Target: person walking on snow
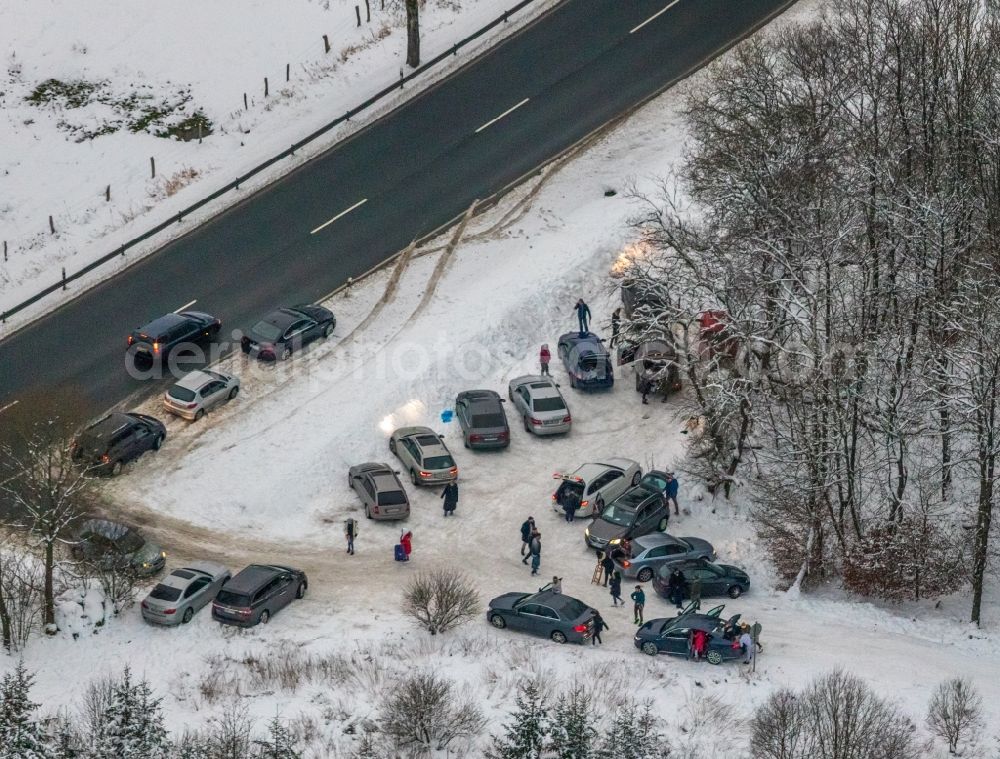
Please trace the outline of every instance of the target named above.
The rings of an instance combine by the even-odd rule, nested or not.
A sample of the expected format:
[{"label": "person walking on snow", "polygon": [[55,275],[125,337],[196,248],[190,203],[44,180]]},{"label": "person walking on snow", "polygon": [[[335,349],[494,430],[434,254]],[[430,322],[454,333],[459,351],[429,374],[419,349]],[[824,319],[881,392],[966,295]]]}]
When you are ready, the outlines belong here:
[{"label": "person walking on snow", "polygon": [[525,522],[520,526],[522,543],[521,548],[522,563],[527,564],[528,560],[528,556],[532,534],[535,528],[535,521],[530,515]]},{"label": "person walking on snow", "polygon": [[358,531],[357,528],[357,522],[352,518],[348,518],[345,523],[345,537],[347,541],[347,553],[354,556],[354,541]]},{"label": "person walking on snow", "polygon": [[445,517],[453,515],[458,503],[458,488],[457,481],[451,481],[443,490],[441,497],[444,501],[443,508]]},{"label": "person walking on snow", "polygon": [[671,502],[672,501],[674,508],[674,514],[679,516],[679,510],[677,498],[679,487],[679,482],[674,476],[673,472],[667,472],[666,477],[665,497],[666,495],[668,509]]},{"label": "person walking on snow", "polygon": [[530,545],[531,569],[532,567],[531,575],[537,575],[540,565],[540,554],[541,550],[540,537],[540,532],[535,530],[532,535]]},{"label": "person walking on snow", "polygon": [[750,626],[746,623],[741,623],[741,633],[738,641],[743,653],[742,663],[747,664],[752,663],[755,652],[755,646],[750,631]]},{"label": "person walking on snow", "polygon": [[624,603],[621,597],[621,583],[622,579],[621,574],[617,569],[613,573],[609,584],[610,588],[610,592],[613,602],[613,606],[624,605]]},{"label": "person walking on snow", "polygon": [[586,335],[588,331],[589,321],[591,317],[591,313],[589,308],[582,298],[580,298],[574,308],[577,314],[580,328],[580,335],[582,336]]},{"label": "person walking on snow", "polygon": [[400,544],[402,546],[406,556],[408,559],[412,551],[412,531],[407,531],[401,535]]},{"label": "person walking on snow", "polygon": [[667,588],[669,600],[678,608],[682,608],[682,602],[688,590],[688,583],[683,573],[679,568],[675,568],[671,573],[668,579]]},{"label": "person walking on snow", "polygon": [[550,376],[549,365],[551,359],[551,355],[548,344],[542,344],[540,351],[539,358],[541,370],[540,372],[542,376]]},{"label": "person walking on snow", "polygon": [[611,317],[611,321],[612,335],[610,345],[613,348],[618,342],[619,338],[621,315],[621,308],[619,307],[614,310]]},{"label": "person walking on snow", "polygon": [[604,554],[601,560],[601,564],[603,571],[604,578],[603,581],[603,585],[607,588],[611,574],[614,569],[614,562],[610,554],[610,550]]},{"label": "person walking on snow", "polygon": [[603,643],[600,636],[602,631],[609,628],[599,612],[596,612],[593,622],[594,622],[594,631],[592,641],[592,645],[600,644],[603,645]]},{"label": "person walking on snow", "polygon": [[645,601],[645,594],[640,585],[637,585],[630,597],[634,604],[634,622],[641,625],[643,622],[643,612]]}]

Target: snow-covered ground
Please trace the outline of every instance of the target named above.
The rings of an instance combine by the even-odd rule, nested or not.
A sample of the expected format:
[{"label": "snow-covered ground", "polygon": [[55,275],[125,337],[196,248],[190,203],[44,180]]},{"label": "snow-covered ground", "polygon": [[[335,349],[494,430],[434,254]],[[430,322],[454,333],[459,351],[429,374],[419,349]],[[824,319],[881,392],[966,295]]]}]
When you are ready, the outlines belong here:
[{"label": "snow-covered ground", "polygon": [[[337,336],[281,366],[266,369],[237,357],[228,365],[245,378],[240,398],[195,425],[170,419],[168,443],[110,486],[116,509],[168,546],[171,566],[192,557],[222,559],[236,570],[249,561],[285,561],[308,571],[311,591],[265,626],[247,631],[220,628],[202,611],[188,627],[163,630],[144,626],[136,608],[80,640],[67,635],[32,642],[24,657],[39,678],[33,695],[49,711],[70,703],[89,679],[129,664],[153,683],[173,730],[199,725],[237,698],[261,721],[279,712],[302,732],[313,726],[312,756],[347,756],[399,673],[426,667],[466,685],[497,728],[511,707],[515,687],[532,673],[650,699],[672,728],[668,737],[681,756],[729,756],[743,747],[739,724],[775,687],[798,686],[838,665],[854,671],[921,721],[931,691],[941,679],[963,675],[977,684],[988,710],[984,741],[994,741],[1000,721],[998,605],[991,597],[981,631],[967,625],[965,598],[887,608],[830,592],[791,598],[780,591],[740,503],[713,502],[681,474],[683,515],[671,522],[671,532],[712,540],[721,560],[746,567],[753,579],[752,593],[726,607],[763,624],[765,649],[752,675],[735,665],[716,667],[642,655],[633,648],[631,609],[612,609],[606,589],[590,584],[594,558],[581,539],[585,522],[567,524],[551,510],[552,472],[615,455],[682,470],[684,398],[642,406],[627,375],[608,393],[588,395],[570,390],[561,366],[552,364],[573,412],[574,430],[564,438],[535,439],[513,423],[511,448],[499,453],[464,451],[454,424],[440,421],[458,391],[480,386],[505,392],[507,379],[534,370],[539,345],[574,327],[572,305],[579,296],[591,303],[597,331],[604,334],[616,300],[607,272],[630,240],[625,221],[634,209],[621,192],[630,177],[647,189],[677,161],[683,142],[679,92],[656,100],[577,159],[555,168],[470,224],[453,254],[442,260],[449,233],[395,271],[389,268],[327,302],[338,316]],[[603,647],[572,647],[490,629],[483,619],[436,638],[414,627],[399,611],[401,588],[418,570],[445,565],[460,568],[473,578],[485,600],[508,590],[532,590],[556,573],[565,590],[602,610],[610,627]],[[460,468],[460,501],[455,519],[443,519],[437,490],[411,492],[414,553],[408,565],[391,560],[401,524],[362,521],[356,556],[345,555],[342,521],[361,512],[345,480],[349,464],[371,460],[393,461],[385,443],[393,426],[424,423],[444,433]],[[535,516],[543,536],[542,575],[535,579],[520,561],[518,527],[528,514]],[[303,663],[312,656],[313,675],[297,686],[263,670],[281,660]],[[647,619],[673,613],[648,587]],[[452,755],[478,756],[476,748],[451,746]],[[799,16],[815,10],[808,2],[792,11]]]},{"label": "snow-covered ground", "polygon": [[[219,0],[209,3],[186,0],[164,3],[111,0],[83,3],[60,0],[9,0],[0,6],[0,240],[7,242],[8,260],[0,259],[0,310],[13,306],[59,278],[62,265],[71,273],[268,159],[397,80],[406,52],[405,16],[401,0],[371,0],[371,22],[366,21],[365,0]],[[351,123],[334,130],[190,219],[190,225],[302,162],[439,78],[554,5],[557,0],[535,0],[519,13]],[[428,60],[511,8],[515,0],[428,0],[421,14],[422,60]],[[200,142],[154,136],[199,111],[211,120],[214,132]],[[128,253],[123,263],[103,266],[74,289],[106,276],[170,239],[167,232]],[[7,323],[5,330],[59,303],[55,294]],[[363,24],[357,27],[355,5],[360,7]],[[151,178],[150,157],[156,161],[156,178]],[[264,97],[264,77],[268,77],[269,97]]]}]

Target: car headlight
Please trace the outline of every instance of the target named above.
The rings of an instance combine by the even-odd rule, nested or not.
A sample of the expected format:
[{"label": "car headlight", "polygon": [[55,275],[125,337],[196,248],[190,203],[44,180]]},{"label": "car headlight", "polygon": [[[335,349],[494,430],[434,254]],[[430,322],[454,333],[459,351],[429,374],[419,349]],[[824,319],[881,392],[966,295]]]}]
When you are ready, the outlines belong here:
[{"label": "car headlight", "polygon": [[147,562],[143,562],[142,567],[145,568],[149,568],[150,566],[151,565]]},{"label": "car headlight", "polygon": [[589,538],[590,533],[589,528],[588,526],[586,529],[585,527],[585,536],[588,536]]},{"label": "car headlight", "polygon": [[165,551],[161,551],[161,558],[165,558],[166,557],[166,553]]},{"label": "car headlight", "polygon": [[611,545],[616,545],[620,544],[621,540],[620,538],[614,538],[609,541]]}]

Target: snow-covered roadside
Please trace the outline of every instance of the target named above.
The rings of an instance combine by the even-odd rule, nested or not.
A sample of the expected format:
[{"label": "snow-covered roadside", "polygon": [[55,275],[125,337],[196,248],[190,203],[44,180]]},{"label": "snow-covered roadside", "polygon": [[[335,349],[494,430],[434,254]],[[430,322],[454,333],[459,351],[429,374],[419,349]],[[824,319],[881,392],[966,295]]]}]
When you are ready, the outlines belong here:
[{"label": "snow-covered roadside", "polygon": [[[608,290],[607,270],[629,238],[623,224],[632,208],[626,199],[602,194],[633,176],[643,187],[667,171],[681,151],[679,97],[672,92],[653,103],[546,183],[529,212],[489,239],[476,240],[524,195],[518,192],[471,226],[424,309],[415,315],[440,254],[415,258],[400,278],[398,294],[371,321],[366,318],[389,282],[390,271],[382,272],[329,303],[339,316],[338,337],[274,371],[245,366],[246,390],[237,401],[194,426],[171,421],[168,445],[112,485],[123,512],[147,518],[176,561],[203,550],[238,567],[249,560],[282,560],[303,566],[313,580],[308,598],[284,610],[268,626],[245,632],[221,629],[202,612],[186,629],[161,630],[145,627],[135,609],[88,638],[35,641],[25,654],[29,667],[39,672],[34,696],[50,710],[73,701],[65,682],[81,683],[128,663],[150,679],[164,703],[171,729],[202,723],[238,691],[255,716],[315,719],[329,747],[323,756],[345,755],[358,739],[358,724],[377,715],[379,697],[403,672],[426,667],[466,685],[498,729],[518,684],[533,673],[650,698],[671,726],[669,737],[682,756],[728,756],[741,748],[739,722],[777,686],[798,686],[837,665],[855,671],[919,720],[933,685],[945,677],[966,676],[975,682],[990,707],[988,735],[996,732],[1000,681],[991,675],[999,666],[996,604],[986,610],[984,631],[976,633],[960,621],[965,609],[914,605],[893,609],[830,596],[790,599],[779,592],[739,504],[710,503],[693,483],[683,482],[680,502],[691,511],[672,523],[672,532],[709,538],[722,559],[749,569],[754,590],[726,607],[763,622],[765,649],[753,677],[734,666],[715,667],[641,655],[632,647],[630,610],[612,610],[606,590],[590,584],[594,555],[583,548],[582,523],[565,524],[549,505],[552,472],[609,455],[631,456],[644,465],[679,466],[683,454],[682,403],[641,405],[626,377],[611,393],[586,395],[570,390],[560,366],[553,367],[573,410],[575,430],[565,439],[533,439],[513,424],[511,449],[497,453],[467,453],[439,415],[459,390],[479,386],[504,392],[506,379],[533,369],[538,345],[573,327],[572,304],[580,295],[591,303],[598,332],[604,333],[615,298]],[[472,623],[457,633],[430,638],[398,613],[400,588],[417,570],[455,565],[475,580],[485,600],[503,591],[535,588],[554,573],[564,578],[564,590],[605,611],[610,629],[603,648],[561,646]],[[456,518],[442,520],[437,492],[412,492],[415,554],[407,566],[390,559],[400,525],[363,522],[355,557],[343,554],[342,520],[358,513],[358,501],[346,487],[346,465],[370,459],[392,462],[384,441],[392,425],[422,421],[445,432],[461,471],[461,498]],[[254,663],[285,651],[333,659],[330,673],[292,689],[252,675]],[[542,577],[532,579],[518,557],[518,524],[534,514],[543,534]],[[672,613],[660,598],[649,599],[646,618]]]},{"label": "snow-covered roadside", "polygon": [[[62,266],[71,272],[100,257],[304,137],[396,80],[405,58],[405,17],[397,0],[372,0],[372,20],[357,27],[353,0],[296,0],[288,3],[244,2],[144,4],[140,11],[123,0],[101,0],[98,6],[47,0],[40,3],[18,0],[0,5],[0,48],[5,70],[0,85],[0,240],[7,242],[8,260],[0,259],[0,312],[57,280]],[[65,295],[54,294],[0,326],[0,336],[104,278],[305,161],[443,77],[556,4],[559,0],[536,0],[489,33],[348,124],[344,124],[176,226],[78,281]],[[77,143],[83,131],[97,132],[123,118],[122,102],[134,93],[173,103],[190,98],[165,124],[200,110],[214,123],[214,134],[202,141],[185,142],[122,129]],[[422,59],[428,60],[494,19],[515,3],[483,0],[429,0],[421,16]],[[47,79],[100,84],[83,107],[73,107],[63,98],[40,106],[25,99]],[[269,98],[263,98],[263,77],[269,77]],[[157,177],[150,178],[150,157],[155,158]],[[324,33],[330,41],[330,53],[324,53]],[[56,234],[48,227],[51,214]]]}]

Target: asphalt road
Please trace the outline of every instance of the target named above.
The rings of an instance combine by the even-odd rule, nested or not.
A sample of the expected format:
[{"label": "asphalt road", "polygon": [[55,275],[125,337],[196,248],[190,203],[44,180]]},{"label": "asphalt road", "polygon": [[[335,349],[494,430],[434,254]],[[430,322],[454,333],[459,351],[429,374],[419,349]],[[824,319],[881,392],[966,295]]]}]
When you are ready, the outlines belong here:
[{"label": "asphalt road", "polygon": [[73,301],[0,342],[0,407],[52,388],[75,388],[94,413],[155,386],[129,377],[124,364],[125,338],[131,329],[191,302],[222,319],[224,331],[248,327],[274,306],[314,301],[464,211],[475,199],[486,198],[707,59],[789,3],[783,0],[569,0],[435,87],[274,184]]}]

